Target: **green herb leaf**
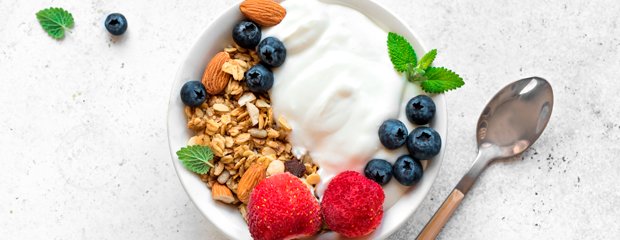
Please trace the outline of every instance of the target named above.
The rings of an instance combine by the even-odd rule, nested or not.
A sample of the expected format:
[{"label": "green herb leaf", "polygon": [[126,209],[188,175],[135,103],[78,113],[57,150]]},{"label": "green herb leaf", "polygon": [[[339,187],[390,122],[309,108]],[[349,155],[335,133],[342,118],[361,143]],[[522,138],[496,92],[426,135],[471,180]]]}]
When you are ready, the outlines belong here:
[{"label": "green herb leaf", "polygon": [[65,10],[61,8],[48,8],[40,11],[36,13],[36,17],[42,27],[48,34],[50,36],[55,39],[62,39],[64,36],[65,30],[74,27],[74,20],[72,14]]},{"label": "green herb leaf", "polygon": [[178,151],[176,153],[179,159],[185,167],[189,170],[199,174],[206,174],[213,165],[209,162],[213,159],[213,152],[209,147],[197,145],[191,146],[182,148]]},{"label": "green herb leaf", "polygon": [[464,85],[464,81],[459,75],[448,69],[441,67],[429,67],[425,72],[424,76],[426,77],[426,80],[421,83],[421,86],[423,90],[429,93],[443,93],[452,90],[456,89]]},{"label": "green herb leaf", "polygon": [[417,57],[415,51],[411,45],[404,37],[392,32],[388,33],[388,40],[387,42],[388,46],[388,50],[390,58],[396,70],[400,72],[405,72],[408,68],[408,64],[417,65]]},{"label": "green herb leaf", "polygon": [[435,48],[424,55],[419,62],[418,66],[421,70],[425,70],[431,65],[435,58],[437,54],[437,50]]},{"label": "green herb leaf", "polygon": [[424,75],[425,73],[426,72],[418,67],[414,67],[413,65],[409,64],[407,71],[405,73],[406,79],[410,82],[412,83],[425,81],[426,79],[426,77]]}]

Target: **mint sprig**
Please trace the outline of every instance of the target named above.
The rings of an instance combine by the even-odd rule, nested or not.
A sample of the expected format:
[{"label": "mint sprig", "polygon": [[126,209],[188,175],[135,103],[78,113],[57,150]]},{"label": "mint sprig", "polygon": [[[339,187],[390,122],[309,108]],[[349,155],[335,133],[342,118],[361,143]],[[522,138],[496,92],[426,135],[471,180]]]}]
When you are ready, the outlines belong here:
[{"label": "mint sprig", "polygon": [[195,145],[182,148],[178,151],[176,153],[179,159],[184,166],[189,170],[196,173],[201,174],[206,174],[210,169],[214,165],[210,162],[213,158],[213,153],[211,149],[206,146]]},{"label": "mint sprig", "polygon": [[396,70],[400,72],[404,72],[407,80],[413,83],[419,82],[423,90],[428,93],[442,93],[462,87],[464,83],[463,79],[456,73],[444,67],[430,67],[437,56],[437,50],[434,49],[425,54],[418,63],[415,51],[412,46],[404,37],[390,31],[387,42],[390,58]]},{"label": "mint sprig", "polygon": [[43,9],[36,13],[36,17],[40,24],[43,29],[53,38],[58,40],[63,38],[66,30],[74,27],[74,20],[72,14],[65,10],[66,9],[52,7],[52,8]]}]

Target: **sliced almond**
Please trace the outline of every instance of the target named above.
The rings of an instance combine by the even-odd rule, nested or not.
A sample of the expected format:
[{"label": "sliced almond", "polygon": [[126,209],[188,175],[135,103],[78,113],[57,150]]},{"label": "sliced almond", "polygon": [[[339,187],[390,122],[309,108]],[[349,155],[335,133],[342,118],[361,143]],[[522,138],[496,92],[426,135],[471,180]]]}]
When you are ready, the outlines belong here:
[{"label": "sliced almond", "polygon": [[253,104],[251,103],[247,103],[246,106],[247,110],[251,120],[253,126],[257,125],[259,122],[259,118],[260,112],[258,108]]},{"label": "sliced almond", "polygon": [[246,104],[251,102],[255,100],[256,100],[256,96],[251,92],[246,92],[239,98],[238,103],[241,106],[246,105]]}]

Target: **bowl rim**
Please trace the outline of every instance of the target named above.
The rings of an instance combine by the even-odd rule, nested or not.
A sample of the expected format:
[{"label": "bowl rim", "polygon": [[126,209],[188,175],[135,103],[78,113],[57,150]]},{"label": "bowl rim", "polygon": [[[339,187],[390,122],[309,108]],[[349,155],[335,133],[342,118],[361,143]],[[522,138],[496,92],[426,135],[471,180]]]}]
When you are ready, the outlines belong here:
[{"label": "bowl rim", "polygon": [[[171,126],[171,115],[179,112],[173,112],[175,96],[178,97],[176,85],[183,78],[182,71],[186,62],[192,55],[195,50],[200,44],[200,40],[207,34],[208,30],[215,26],[218,20],[238,8],[241,1],[238,1],[215,16],[196,38],[191,42],[193,43],[187,53],[184,54],[181,62],[174,76],[170,92],[166,119],[167,137],[169,151],[177,177],[181,183],[182,187],[194,206],[199,210],[201,214],[213,224],[215,228],[229,238],[234,239],[237,237],[232,232],[222,228],[218,225],[215,216],[206,213],[202,207],[197,203],[195,198],[188,188],[188,185],[182,177],[181,172],[179,168],[183,168],[175,154],[171,137],[171,132],[176,126]],[[399,213],[406,215],[400,222],[389,227],[378,236],[374,236],[376,232],[368,236],[374,239],[384,239],[390,236],[406,223],[408,219],[412,217],[429,193],[440,171],[445,153],[445,147],[447,146],[448,132],[447,125],[448,127],[447,104],[444,94],[437,94],[432,97],[441,104],[441,111],[437,111],[438,115],[443,116],[443,123],[437,123],[444,126],[441,133],[442,139],[442,147],[439,154],[432,159],[436,164],[435,171],[426,182],[430,182],[417,194],[423,195],[421,197],[422,201],[414,207],[410,207],[408,211]],[[400,17],[376,0],[366,0],[368,3],[373,4],[381,11],[385,12],[393,18],[407,30],[407,35],[409,35],[414,39],[408,39],[409,41],[413,40],[420,46],[415,52],[419,54],[427,51],[424,43],[405,21]],[[359,2],[350,0],[328,0],[332,2],[339,2],[358,11],[360,11],[353,6]],[[399,199],[388,209],[384,210],[384,219],[389,211],[402,199]],[[347,4],[342,2],[351,1]],[[382,227],[382,222],[378,229]],[[417,190],[420,186],[415,187]],[[425,176],[427,175],[425,170]]]}]

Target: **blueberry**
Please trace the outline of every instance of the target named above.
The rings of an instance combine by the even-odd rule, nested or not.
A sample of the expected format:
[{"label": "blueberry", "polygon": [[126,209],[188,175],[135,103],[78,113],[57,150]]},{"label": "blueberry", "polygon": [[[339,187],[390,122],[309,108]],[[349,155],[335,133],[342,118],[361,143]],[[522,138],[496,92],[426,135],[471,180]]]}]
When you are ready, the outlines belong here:
[{"label": "blueberry", "polygon": [[272,88],[274,81],[274,76],[271,70],[261,64],[257,64],[248,70],[245,74],[246,83],[250,91],[257,93],[262,93],[266,92]]},{"label": "blueberry", "polygon": [[108,15],[105,21],[105,26],[108,31],[109,32],[113,35],[121,35],[125,33],[127,29],[128,25],[127,20],[122,14],[118,13],[113,13],[109,15]]},{"label": "blueberry", "polygon": [[404,145],[407,137],[408,131],[405,125],[400,121],[396,119],[389,119],[384,121],[380,127],[378,132],[380,141],[386,148],[391,149],[395,149]]},{"label": "blueberry", "polygon": [[184,84],[181,89],[180,95],[182,100],[185,105],[192,107],[198,107],[206,100],[207,94],[206,90],[203,84],[199,81],[189,81]]},{"label": "blueberry", "polygon": [[441,138],[439,134],[433,129],[428,127],[418,127],[411,132],[407,138],[407,147],[411,156],[417,159],[427,160],[433,157],[438,154],[441,148]]},{"label": "blueberry", "polygon": [[435,104],[431,98],[425,95],[420,95],[413,98],[407,103],[406,108],[406,115],[409,121],[419,125],[423,125],[429,123],[433,118],[436,112],[436,108]]},{"label": "blueberry", "polygon": [[382,185],[386,184],[391,180],[392,176],[392,165],[388,161],[381,159],[374,159],[369,161],[366,166],[364,172],[365,176],[370,179]]},{"label": "blueberry", "polygon": [[394,178],[401,184],[406,186],[410,186],[414,185],[419,182],[423,175],[423,169],[421,164],[419,160],[415,159],[408,155],[403,155],[397,159],[393,166],[393,170]]},{"label": "blueberry", "polygon": [[272,37],[267,37],[260,42],[258,46],[258,55],[262,62],[269,67],[277,67],[281,66],[284,62],[286,58],[287,51],[284,45],[281,41],[276,38]]},{"label": "blueberry", "polygon": [[258,25],[253,22],[249,21],[242,21],[236,25],[233,29],[232,35],[233,39],[237,45],[247,49],[254,49],[259,43],[261,39],[261,29]]}]

